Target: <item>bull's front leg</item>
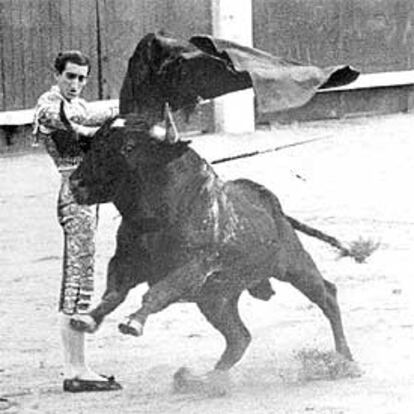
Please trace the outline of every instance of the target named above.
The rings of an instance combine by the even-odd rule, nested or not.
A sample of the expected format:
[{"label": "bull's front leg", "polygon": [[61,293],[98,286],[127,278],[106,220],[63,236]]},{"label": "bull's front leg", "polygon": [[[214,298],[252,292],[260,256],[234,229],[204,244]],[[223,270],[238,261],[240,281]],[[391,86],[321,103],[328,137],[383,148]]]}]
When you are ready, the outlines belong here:
[{"label": "bull's front leg", "polygon": [[79,314],[72,317],[70,322],[72,327],[76,330],[89,333],[93,333],[98,329],[104,318],[121,304],[125,299],[129,291],[139,283],[144,281],[144,277],[140,277],[143,267],[132,258],[121,255],[115,255],[109,262],[107,276],[107,284],[106,289],[99,304],[87,314]]},{"label": "bull's front leg", "polygon": [[142,335],[145,323],[149,315],[156,313],[166,308],[166,307],[184,297],[192,296],[197,293],[201,287],[208,271],[204,265],[204,261],[198,258],[176,269],[151,287],[143,297],[141,308],[127,317],[125,321],[119,324],[119,329],[122,333],[137,336]]}]

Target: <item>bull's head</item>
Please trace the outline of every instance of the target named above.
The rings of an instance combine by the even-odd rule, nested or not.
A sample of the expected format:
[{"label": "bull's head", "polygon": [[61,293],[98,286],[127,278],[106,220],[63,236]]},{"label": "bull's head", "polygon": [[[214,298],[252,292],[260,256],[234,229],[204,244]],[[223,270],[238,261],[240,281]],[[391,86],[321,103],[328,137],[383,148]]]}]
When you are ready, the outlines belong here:
[{"label": "bull's head", "polygon": [[81,204],[92,204],[110,202],[115,198],[118,190],[126,176],[126,170],[127,166],[121,151],[123,147],[124,139],[124,134],[122,129],[112,128],[112,120],[98,130],[93,139],[89,149],[83,158],[82,162],[71,176],[70,181],[71,188],[77,202]]},{"label": "bull's head", "polygon": [[135,181],[139,176],[139,169],[158,169],[183,153],[187,148],[187,143],[179,141],[176,129],[168,106],[165,113],[165,128],[158,126],[151,127],[145,122],[132,115],[124,119],[110,120],[101,127],[94,136],[89,149],[84,156],[82,162],[72,175],[70,179],[72,190],[77,201],[83,204],[93,204],[114,201],[124,188],[125,183],[130,181],[132,176]]}]

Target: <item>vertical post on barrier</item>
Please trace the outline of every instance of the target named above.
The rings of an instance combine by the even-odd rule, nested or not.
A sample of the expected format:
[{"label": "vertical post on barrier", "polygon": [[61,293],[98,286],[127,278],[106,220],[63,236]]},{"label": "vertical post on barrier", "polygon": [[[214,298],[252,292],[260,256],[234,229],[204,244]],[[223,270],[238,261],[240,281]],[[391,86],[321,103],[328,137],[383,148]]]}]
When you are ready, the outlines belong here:
[{"label": "vertical post on barrier", "polygon": [[[246,46],[252,46],[253,42],[252,19],[252,0],[212,0],[212,10],[213,36],[227,40],[231,40]],[[253,132],[255,128],[254,107],[254,98],[253,91],[250,87],[250,89],[229,94],[220,98],[216,98],[214,102],[214,119],[216,132],[233,133]]]}]

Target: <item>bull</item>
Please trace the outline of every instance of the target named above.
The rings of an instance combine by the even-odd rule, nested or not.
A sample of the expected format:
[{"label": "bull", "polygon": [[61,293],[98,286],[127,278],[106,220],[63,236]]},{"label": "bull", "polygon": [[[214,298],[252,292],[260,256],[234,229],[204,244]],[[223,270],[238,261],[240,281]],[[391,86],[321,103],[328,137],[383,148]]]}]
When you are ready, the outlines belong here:
[{"label": "bull", "polygon": [[[88,204],[113,202],[123,219],[118,230],[116,251],[108,266],[106,290],[99,304],[87,314],[73,317],[72,326],[80,331],[95,332],[105,317],[124,301],[129,291],[138,284],[148,282],[149,288],[143,297],[141,307],[118,326],[123,334],[142,335],[147,317],[178,301],[194,302],[206,318],[225,338],[226,348],[214,368],[215,372],[228,371],[241,359],[252,337],[239,316],[238,300],[245,289],[258,299],[269,300],[273,293],[270,278],[290,283],[320,308],[330,323],[337,353],[352,361],[352,354],[345,338],[335,284],[323,278],[312,258],[305,250],[294,229],[307,232],[308,227],[285,215],[277,197],[262,185],[246,179],[223,181],[209,164],[187,142],[153,136],[153,125],[162,118],[166,102],[174,110],[193,105],[201,98],[211,98],[231,91],[254,86],[257,95],[263,78],[269,90],[269,73],[282,90],[289,91],[296,81],[295,93],[285,97],[285,107],[301,106],[320,87],[350,82],[357,72],[345,68],[314,71],[292,64],[294,76],[289,78],[289,66],[255,50],[249,61],[249,50],[218,42],[219,50],[210,38],[197,38],[190,47],[152,35],[140,42],[129,63],[128,71],[121,90],[121,113],[127,117],[126,125],[120,126],[110,120],[96,133],[82,162],[70,179],[72,190],[79,203]],[[210,92],[207,73],[209,67],[216,79],[225,90]],[[268,93],[261,104],[272,108],[282,104],[269,98]],[[259,60],[257,73],[251,62]],[[66,126],[70,131],[70,124],[62,113]]]},{"label": "bull", "polygon": [[123,218],[117,235],[117,250],[108,267],[107,288],[100,303],[87,315],[78,315],[72,322],[77,329],[94,332],[107,314],[114,310],[126,297],[130,289],[142,282],[148,282],[149,290],[143,297],[141,308],[118,326],[121,332],[140,336],[148,316],[164,309],[169,305],[180,300],[195,302],[210,323],[223,334],[226,340],[226,350],[216,365],[216,370],[228,370],[242,357],[250,341],[250,334],[240,318],[238,310],[238,299],[246,288],[256,296],[267,298],[271,296],[269,277],[289,282],[319,307],[330,322],[337,351],[348,359],[352,358],[344,333],[334,284],[323,278],[311,257],[304,249],[289,218],[285,215],[276,196],[258,183],[245,179],[223,182],[210,165],[185,142],[168,143],[152,137],[149,126],[143,121],[118,129],[108,124],[97,133],[81,164],[71,177],[72,189],[78,202],[86,204],[113,202]]}]

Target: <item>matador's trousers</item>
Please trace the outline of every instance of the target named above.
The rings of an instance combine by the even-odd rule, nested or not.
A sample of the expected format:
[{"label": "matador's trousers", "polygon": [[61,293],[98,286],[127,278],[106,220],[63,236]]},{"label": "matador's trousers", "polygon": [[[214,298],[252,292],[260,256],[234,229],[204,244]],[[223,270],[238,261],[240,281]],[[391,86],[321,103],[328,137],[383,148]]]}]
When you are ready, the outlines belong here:
[{"label": "matador's trousers", "polygon": [[96,217],[96,210],[94,206],[81,205],[77,204],[71,191],[69,185],[69,178],[71,171],[64,171],[62,174],[62,181],[58,199],[58,219],[64,233],[63,269],[62,282],[60,296],[59,310],[68,315],[84,313],[88,312],[92,298],[94,287],[94,265],[95,243]]}]

